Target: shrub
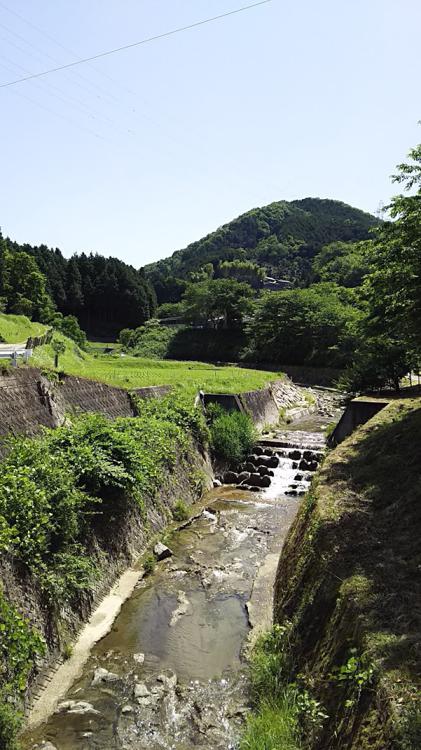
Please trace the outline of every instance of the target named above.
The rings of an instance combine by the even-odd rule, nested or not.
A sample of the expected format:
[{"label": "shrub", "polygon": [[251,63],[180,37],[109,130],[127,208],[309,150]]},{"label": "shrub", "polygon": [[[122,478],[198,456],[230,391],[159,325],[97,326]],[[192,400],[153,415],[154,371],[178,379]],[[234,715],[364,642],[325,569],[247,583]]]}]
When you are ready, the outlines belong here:
[{"label": "shrub", "polygon": [[143,562],[143,566],[144,570],[146,576],[150,575],[154,572],[156,565],[156,560],[153,554],[149,554],[144,558]]},{"label": "shrub", "polygon": [[175,504],[173,510],[173,516],[176,521],[181,522],[189,518],[189,508],[183,500],[178,500]]},{"label": "shrub", "polygon": [[241,462],[253,447],[257,439],[257,433],[250,416],[242,412],[226,412],[218,407],[210,410],[211,421],[210,430],[212,448],[216,457],[227,460],[231,462]]},{"label": "shrub", "polygon": [[21,727],[21,721],[20,717],[8,703],[2,700],[2,696],[0,692],[0,747],[4,750],[19,750],[17,739],[17,735]]}]

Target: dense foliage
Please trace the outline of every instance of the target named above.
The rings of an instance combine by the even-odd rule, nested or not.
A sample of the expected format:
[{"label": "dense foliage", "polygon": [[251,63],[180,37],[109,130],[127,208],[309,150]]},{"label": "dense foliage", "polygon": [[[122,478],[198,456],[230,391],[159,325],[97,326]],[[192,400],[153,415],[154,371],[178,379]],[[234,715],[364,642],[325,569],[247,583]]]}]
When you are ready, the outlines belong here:
[{"label": "dense foliage", "polygon": [[345,385],[355,390],[380,387],[387,385],[398,389],[400,379],[407,373],[412,371],[419,372],[421,367],[420,345],[421,341],[421,145],[410,151],[408,163],[400,164],[394,181],[400,183],[409,194],[395,196],[388,208],[390,219],[384,222],[378,230],[373,241],[366,244],[366,259],[369,264],[369,273],[365,278],[362,291],[368,305],[368,314],[362,321],[359,333],[359,344],[356,350],[353,366],[349,368],[344,380]]},{"label": "dense foliage", "polygon": [[248,347],[247,356],[254,361],[339,366],[349,361],[355,346],[356,324],[361,315],[353,297],[347,290],[332,284],[319,284],[306,289],[298,289],[281,292],[264,294],[257,304],[255,313],[248,325]]},{"label": "dense foliage", "polygon": [[[198,273],[217,278],[229,275],[241,281],[252,281],[252,285],[259,285],[259,271],[246,266],[250,262],[272,277],[284,277],[301,284],[311,279],[311,261],[324,245],[334,242],[353,242],[368,239],[370,229],[378,223],[374,217],[338,201],[308,198],[291,202],[281,201],[247,212],[204,238],[175,253],[171,257],[147,266],[144,271],[154,284],[159,303],[180,301],[184,291],[183,284],[187,280],[200,280],[192,275]],[[239,262],[246,264],[242,267],[234,265]],[[226,262],[235,264],[228,268]]]},{"label": "dense foliage", "polygon": [[123,327],[135,327],[141,325],[153,315],[156,307],[156,299],[154,291],[142,272],[118,259],[83,253],[67,260],[58,249],[52,250],[43,245],[34,247],[27,244],[21,246],[7,238],[0,237],[0,296],[7,299],[6,311],[22,313],[49,323],[55,307],[63,316],[76,316],[82,328],[96,334],[114,335]]},{"label": "dense foliage", "polygon": [[7,243],[2,237],[0,232],[0,297],[1,311],[31,317],[42,322],[47,322],[54,312],[54,304],[47,290],[46,280],[33,257],[27,253],[19,250],[14,252],[9,249]]}]

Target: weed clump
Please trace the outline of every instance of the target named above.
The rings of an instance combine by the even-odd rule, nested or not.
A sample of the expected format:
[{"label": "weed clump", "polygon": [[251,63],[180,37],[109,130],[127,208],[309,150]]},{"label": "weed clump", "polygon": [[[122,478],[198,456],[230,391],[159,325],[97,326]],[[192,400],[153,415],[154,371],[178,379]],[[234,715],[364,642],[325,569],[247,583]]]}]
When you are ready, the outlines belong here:
[{"label": "weed clump", "polygon": [[257,433],[252,420],[248,414],[241,412],[227,412],[217,405],[213,405],[208,408],[208,413],[210,420],[210,440],[212,449],[216,457],[231,462],[241,462],[251,451],[257,440]]},{"label": "weed clump", "polygon": [[187,520],[189,517],[189,509],[187,505],[184,501],[180,499],[175,504],[173,510],[173,517],[175,521],[181,522]]}]

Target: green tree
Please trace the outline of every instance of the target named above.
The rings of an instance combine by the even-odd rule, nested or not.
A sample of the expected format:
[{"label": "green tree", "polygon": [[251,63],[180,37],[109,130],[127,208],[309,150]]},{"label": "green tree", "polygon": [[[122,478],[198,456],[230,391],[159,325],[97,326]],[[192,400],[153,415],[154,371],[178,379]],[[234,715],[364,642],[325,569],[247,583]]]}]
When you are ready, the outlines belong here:
[{"label": "green tree", "polygon": [[228,328],[241,326],[246,315],[250,314],[253,308],[253,289],[247,284],[228,278],[201,282],[189,285],[183,299],[185,306],[185,319],[197,324],[198,323],[218,327]]},{"label": "green tree", "polygon": [[421,144],[410,151],[409,162],[398,165],[398,171],[393,180],[401,184],[409,194],[395,196],[388,207],[391,220],[385,221],[378,230],[372,249],[372,272],[368,278],[365,289],[370,305],[370,323],[374,331],[387,332],[391,339],[404,343],[415,352],[421,345],[421,157]]},{"label": "green tree", "polygon": [[253,262],[245,260],[239,260],[237,259],[233,261],[222,261],[219,266],[219,273],[222,278],[231,278],[241,282],[247,283],[254,288],[257,289],[261,287],[266,274],[266,269]]},{"label": "green tree", "polygon": [[294,364],[308,363],[318,365],[341,366],[349,360],[355,347],[356,325],[362,315],[361,311],[353,302],[352,295],[332,284],[319,284],[307,289],[298,289],[275,293],[269,292],[265,293],[257,304],[255,314],[247,327],[250,340],[247,357],[255,361],[261,361]]},{"label": "green tree", "polygon": [[62,340],[56,338],[52,340],[51,345],[53,350],[55,354],[54,359],[54,367],[58,369],[59,359],[59,355],[64,353],[66,349],[66,345],[65,344]]},{"label": "green tree", "polygon": [[334,242],[324,246],[320,252],[316,255],[312,266],[314,274],[319,281],[332,282],[344,287],[354,288],[360,286],[365,276],[369,273],[370,267],[368,253],[369,243],[356,243]]},{"label": "green tree", "polygon": [[398,391],[401,378],[408,372],[420,369],[421,321],[421,144],[409,153],[409,162],[398,165],[394,181],[402,184],[408,195],[396,195],[387,208],[390,217],[377,229],[374,240],[368,245],[368,257],[370,264],[370,273],[365,279],[362,289],[368,305],[368,313],[360,327],[353,365],[347,370],[344,379],[348,388],[355,391],[361,391],[367,388],[393,387]]}]

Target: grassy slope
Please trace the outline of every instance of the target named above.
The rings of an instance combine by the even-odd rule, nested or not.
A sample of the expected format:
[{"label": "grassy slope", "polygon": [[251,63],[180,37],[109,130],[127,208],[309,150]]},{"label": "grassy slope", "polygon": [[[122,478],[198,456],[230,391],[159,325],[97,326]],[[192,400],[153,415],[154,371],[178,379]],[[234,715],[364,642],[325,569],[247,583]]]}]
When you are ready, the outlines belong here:
[{"label": "grassy slope", "polygon": [[[127,356],[111,355],[102,355],[94,356],[88,352],[83,352],[72,342],[60,334],[55,334],[55,338],[59,338],[66,342],[66,352],[60,356],[59,369],[71,374],[98,380],[113,385],[129,389],[148,386],[168,384],[190,395],[201,389],[214,392],[242,392],[263,387],[270,381],[282,377],[279,373],[244,369],[233,367],[220,367],[198,362],[183,362],[168,360],[145,359]],[[30,364],[43,368],[51,368],[53,364],[54,354],[50,344],[36,349]]]},{"label": "grassy slope", "polygon": [[291,620],[293,624],[291,652],[296,671],[305,675],[308,685],[330,714],[317,749],[388,750],[392,748],[411,750],[421,747],[421,548],[421,491],[420,468],[421,398],[394,402],[336,449],[326,460],[317,483],[304,505],[286,543],[279,566],[275,594],[275,616],[277,621]]},{"label": "grassy slope", "polygon": [[25,342],[28,338],[42,335],[46,330],[46,326],[40,323],[31,322],[26,316],[20,315],[15,315],[0,313],[0,341],[3,341],[7,343],[20,343]]}]

